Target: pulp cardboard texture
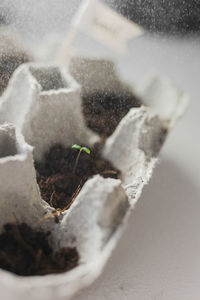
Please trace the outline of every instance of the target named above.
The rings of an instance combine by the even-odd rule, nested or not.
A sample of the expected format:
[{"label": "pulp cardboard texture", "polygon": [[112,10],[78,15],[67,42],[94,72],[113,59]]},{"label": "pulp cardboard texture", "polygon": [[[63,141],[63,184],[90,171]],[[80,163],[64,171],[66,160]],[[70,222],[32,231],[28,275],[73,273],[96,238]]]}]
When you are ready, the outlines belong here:
[{"label": "pulp cardboard texture", "polygon": [[26,140],[29,144],[34,146],[34,159],[38,160],[42,160],[44,154],[54,143],[61,143],[67,147],[75,143],[86,143],[89,145],[93,144],[98,138],[90,130],[86,128],[81,111],[81,106],[80,87],[72,77],[62,68],[55,66],[46,66],[34,64],[24,64],[15,71],[8,87],[2,97],[0,111],[0,123],[7,122],[12,122],[20,129]]},{"label": "pulp cardboard texture", "polygon": [[[51,243],[55,250],[59,245],[76,247],[80,255],[79,265],[71,271],[60,274],[22,278],[6,271],[0,270],[0,286],[1,292],[5,299],[55,300],[68,299],[83,287],[92,283],[101,272],[118,241],[128,217],[131,207],[133,208],[141,193],[143,186],[148,182],[167,134],[178,118],[184,111],[186,103],[186,96],[172,85],[161,79],[155,79],[142,88],[129,86],[120,79],[116,72],[114,64],[109,61],[78,58],[72,58],[69,67],[72,76],[64,69],[59,67],[30,64],[23,65],[16,70],[1,100],[0,113],[0,148],[2,152],[0,160],[0,183],[2,197],[0,202],[1,212],[0,230],[7,221],[25,221],[31,225],[42,216],[46,215],[52,210],[47,203],[42,200],[36,183],[33,159],[41,160],[46,150],[56,143],[61,143],[65,146],[70,146],[74,143],[82,143],[92,145],[99,138],[86,127],[81,110],[81,95],[97,89],[111,91],[119,91],[124,88],[132,90],[140,94],[142,103],[148,105],[137,108],[132,108],[122,120],[112,135],[108,138],[102,151],[102,155],[113,163],[121,172],[121,178],[117,180],[109,178],[105,179],[97,175],[87,181],[69,210],[65,211],[59,224],[55,223],[53,217],[41,222],[39,226],[45,230],[49,229],[52,233]],[[166,112],[160,104],[168,98],[171,108]],[[7,124],[3,122],[11,122],[15,125]],[[20,130],[24,136],[17,134]]]}]

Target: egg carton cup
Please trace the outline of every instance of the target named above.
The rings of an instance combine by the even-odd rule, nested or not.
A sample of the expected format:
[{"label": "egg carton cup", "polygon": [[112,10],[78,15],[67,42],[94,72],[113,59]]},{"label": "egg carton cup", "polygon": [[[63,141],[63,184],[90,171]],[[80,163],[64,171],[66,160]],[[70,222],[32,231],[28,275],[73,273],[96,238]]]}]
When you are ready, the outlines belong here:
[{"label": "egg carton cup", "polygon": [[184,91],[180,90],[167,78],[162,78],[155,75],[148,78],[136,86],[128,84],[121,77],[113,60],[99,59],[77,56],[71,56],[68,65],[69,70],[72,75],[82,87],[82,96],[86,96],[97,91],[108,93],[123,94],[124,91],[128,91],[140,99],[142,106],[139,108],[132,108],[126,116],[121,121],[112,135],[107,139],[103,150],[102,155],[113,163],[113,165],[121,171],[121,175],[122,185],[128,196],[131,205],[133,208],[141,193],[143,187],[149,180],[158,159],[158,156],[160,151],[169,131],[173,128],[177,121],[183,114],[188,104],[189,97]]},{"label": "egg carton cup", "polygon": [[0,175],[1,179],[0,184],[1,197],[0,206],[0,231],[2,231],[5,224],[11,222],[25,222],[32,226],[49,211],[50,214],[51,210],[44,201],[41,201],[39,190],[36,181],[35,170],[33,164],[32,152],[33,148],[25,142],[23,137],[15,128],[13,124],[3,124],[0,128]]},{"label": "egg carton cup", "polygon": [[52,65],[38,65],[33,63],[31,64],[25,64],[21,66],[16,70],[11,79],[9,85],[1,99],[0,108],[0,123],[10,122],[16,125],[21,131],[26,140],[29,144],[34,146],[34,160],[41,160],[45,152],[53,145],[57,143],[62,143],[66,147],[70,146],[74,143],[87,143],[90,147],[99,138],[88,129],[87,130],[81,110],[81,98],[80,94],[81,88],[79,84],[66,72],[64,68]]},{"label": "egg carton cup", "polygon": [[[55,251],[60,247],[76,247],[80,257],[79,265],[71,271],[62,274],[41,276],[21,277],[6,271],[0,269],[0,287],[5,299],[48,299],[68,299],[78,290],[83,286],[89,284],[98,275],[115,244],[123,223],[128,211],[129,203],[125,192],[121,186],[121,181],[113,179],[105,179],[98,175],[95,176],[86,183],[69,210],[65,212],[60,224],[56,224],[53,216],[45,219],[46,215],[50,216],[52,209],[46,202],[41,199],[40,193],[36,181],[36,176],[33,164],[33,148],[25,142],[23,137],[15,128],[12,124],[4,124],[0,126],[0,171],[1,181],[0,186],[1,190],[0,211],[0,232],[3,232],[3,226],[8,223],[15,223],[19,224],[23,222],[38,229],[52,232],[50,242]],[[39,219],[41,222],[37,225]]]},{"label": "egg carton cup", "polygon": [[144,106],[151,108],[162,120],[168,122],[167,127],[172,128],[183,114],[188,105],[189,97],[186,92],[178,88],[167,78],[154,75],[144,79],[142,82],[137,85],[132,85],[128,83],[121,77],[118,69],[113,61],[108,59],[99,59],[73,55],[69,58],[68,69],[71,74],[82,87],[82,95],[86,95],[96,91],[109,92],[118,94],[124,91],[128,91],[139,98]]},{"label": "egg carton cup", "polygon": [[[50,230],[52,234],[50,241],[52,246],[56,251],[59,245],[65,247],[76,247],[80,257],[79,265],[72,270],[61,274],[39,276],[21,277],[0,269],[0,286],[1,292],[5,299],[53,300],[69,299],[82,288],[90,284],[100,275],[106,262],[116,245],[127,221],[130,211],[140,196],[143,186],[148,182],[162,146],[168,132],[184,110],[186,103],[186,96],[171,85],[166,85],[160,78],[155,85],[155,81],[143,89],[138,89],[142,103],[148,102],[149,107],[132,108],[129,112],[121,121],[114,132],[107,140],[102,151],[102,155],[121,171],[121,179],[103,178],[99,175],[94,176],[86,182],[76,199],[70,208],[64,212],[59,224],[55,224],[53,216],[45,220],[38,225],[43,230]],[[51,212],[52,208],[42,199],[37,184],[33,161],[42,159],[46,151],[54,144],[60,143],[67,147],[75,143],[85,144],[91,146],[98,140],[98,136],[88,129],[85,124],[81,109],[81,95],[97,89],[114,90],[133,89],[121,80],[117,74],[112,62],[76,59],[71,62],[69,67],[73,77],[63,67],[28,64],[20,66],[15,72],[1,100],[0,113],[0,149],[4,149],[4,135],[9,141],[0,159],[0,180],[4,197],[0,201],[0,231],[6,222],[25,222],[31,226],[38,220]],[[173,107],[167,112],[160,109],[156,99],[162,100],[167,98]],[[147,88],[152,91],[145,98]],[[94,74],[87,73],[89,68]],[[150,107],[149,103],[154,103],[154,107]],[[18,175],[21,179],[14,179]],[[22,131],[22,135],[16,133]]]}]

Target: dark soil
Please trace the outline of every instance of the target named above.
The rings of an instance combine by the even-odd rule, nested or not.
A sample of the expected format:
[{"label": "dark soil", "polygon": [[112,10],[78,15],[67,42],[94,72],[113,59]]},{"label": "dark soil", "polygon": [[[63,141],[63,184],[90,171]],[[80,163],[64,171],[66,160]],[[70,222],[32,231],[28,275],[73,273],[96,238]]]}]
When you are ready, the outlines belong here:
[{"label": "dark soil", "polygon": [[82,100],[83,98],[83,113],[85,117],[86,123],[88,127],[100,135],[105,138],[112,134],[117,126],[121,120],[129,111],[133,107],[137,107],[141,106],[140,100],[135,97],[130,91],[124,90],[120,94],[98,91],[87,95],[83,95]]},{"label": "dark soil", "polygon": [[34,275],[42,275],[54,273],[59,273],[64,272],[70,270],[78,265],[79,257],[78,253],[76,248],[61,248],[56,252],[54,252],[48,242],[49,232],[45,233],[40,231],[36,231],[24,223],[18,225],[16,224],[6,224],[4,227],[4,232],[0,236],[0,268],[13,272],[19,275],[27,276]]},{"label": "dark soil", "polygon": [[76,170],[73,172],[74,165],[79,151],[71,148],[65,148],[61,145],[55,145],[46,154],[43,162],[36,162],[35,164],[37,179],[40,189],[42,198],[52,206],[57,209],[68,209],[84,184],[89,178],[96,174],[99,174],[105,177],[119,178],[119,171],[114,168],[111,163],[102,158],[100,154],[100,146],[96,145],[91,151],[90,155],[82,151]]}]

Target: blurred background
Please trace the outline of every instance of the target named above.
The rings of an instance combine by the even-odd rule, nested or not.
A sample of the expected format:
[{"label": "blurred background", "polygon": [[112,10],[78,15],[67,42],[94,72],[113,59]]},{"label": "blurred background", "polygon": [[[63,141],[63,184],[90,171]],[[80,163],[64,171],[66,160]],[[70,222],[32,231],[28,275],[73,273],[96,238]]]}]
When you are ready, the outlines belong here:
[{"label": "blurred background", "polygon": [[[197,33],[200,29],[200,2],[197,0],[173,0],[169,1],[161,0],[105,0],[103,1],[129,19],[141,25],[152,32],[158,32],[174,34],[186,34]],[[27,0],[20,0],[16,1],[12,0],[1,0],[0,4],[1,14],[0,23],[3,19],[4,22],[13,24],[21,32],[30,39],[45,35],[50,32],[56,32],[60,34],[66,32],[69,22],[76,11],[82,0],[74,0],[70,2],[69,0],[43,0],[39,1]]]},{"label": "blurred background", "polygon": [[[146,30],[144,35],[129,42],[127,53],[123,56],[114,56],[124,78],[132,84],[136,84],[153,73],[161,76],[168,77],[176,85],[190,95],[190,102],[186,113],[168,138],[162,152],[160,161],[149,184],[145,189],[140,200],[132,214],[129,223],[119,244],[100,278],[90,287],[86,289],[73,299],[78,300],[133,300],[200,300],[200,236],[199,232],[200,224],[200,143],[199,139],[200,119],[200,91],[199,87],[200,69],[200,2],[193,0],[189,1],[137,0],[133,1],[107,0],[108,4],[128,18],[143,26]],[[80,4],[81,0],[39,0],[0,0],[0,24],[7,24],[19,33],[27,46],[30,50],[41,49],[41,57],[45,57],[45,46],[48,40],[54,52],[58,50],[69,30],[69,24]],[[97,53],[91,40],[88,44],[88,51]],[[108,50],[100,47],[102,55],[110,54]]]}]

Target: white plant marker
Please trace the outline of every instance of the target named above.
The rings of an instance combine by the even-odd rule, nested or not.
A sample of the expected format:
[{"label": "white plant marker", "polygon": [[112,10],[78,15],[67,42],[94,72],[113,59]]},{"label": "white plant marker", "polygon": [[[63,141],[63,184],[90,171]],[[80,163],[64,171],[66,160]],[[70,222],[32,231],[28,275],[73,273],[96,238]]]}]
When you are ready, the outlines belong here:
[{"label": "white plant marker", "polygon": [[72,21],[70,30],[66,40],[59,54],[59,61],[64,62],[68,59],[70,50],[77,35],[79,31],[84,33],[88,35],[94,39],[101,44],[111,49],[115,53],[119,55],[124,55],[127,50],[127,44],[130,39],[135,38],[142,35],[144,32],[143,28],[135,23],[129,20],[111,8],[100,0],[84,0],[80,6]]}]

